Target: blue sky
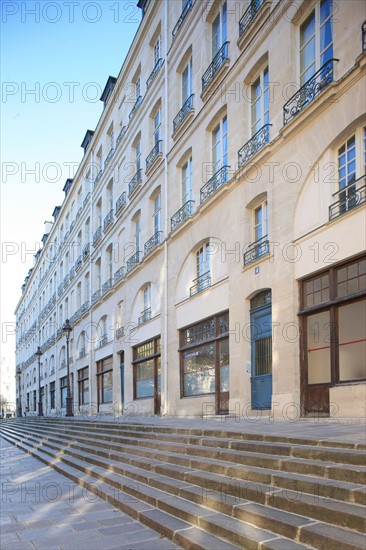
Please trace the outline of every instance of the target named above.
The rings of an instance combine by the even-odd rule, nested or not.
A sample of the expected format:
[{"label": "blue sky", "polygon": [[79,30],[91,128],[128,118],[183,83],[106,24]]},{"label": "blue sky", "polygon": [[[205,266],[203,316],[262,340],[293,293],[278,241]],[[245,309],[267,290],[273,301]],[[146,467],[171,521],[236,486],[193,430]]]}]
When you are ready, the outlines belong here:
[{"label": "blue sky", "polygon": [[54,206],[62,203],[63,197],[62,187],[70,174],[70,164],[80,162],[83,152],[80,145],[87,129],[94,129],[103,110],[99,98],[109,75],[117,76],[139,25],[141,14],[136,6],[137,0],[66,1],[62,0],[24,1],[1,0],[1,237],[2,245],[1,268],[1,301],[2,347],[1,356],[14,363],[15,340],[9,335],[14,318],[13,313],[21,294],[21,286],[29,269],[33,264],[33,254],[44,232],[44,220],[51,220]]}]

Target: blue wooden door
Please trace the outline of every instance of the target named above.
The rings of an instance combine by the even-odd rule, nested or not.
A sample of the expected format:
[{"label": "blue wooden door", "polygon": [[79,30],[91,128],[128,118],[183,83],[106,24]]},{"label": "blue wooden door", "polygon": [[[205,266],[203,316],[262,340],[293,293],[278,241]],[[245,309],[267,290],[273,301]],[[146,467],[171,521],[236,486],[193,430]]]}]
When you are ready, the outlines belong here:
[{"label": "blue wooden door", "polygon": [[272,387],[272,327],[271,304],[267,304],[251,310],[251,354],[252,372],[251,385],[252,409],[271,409]]}]

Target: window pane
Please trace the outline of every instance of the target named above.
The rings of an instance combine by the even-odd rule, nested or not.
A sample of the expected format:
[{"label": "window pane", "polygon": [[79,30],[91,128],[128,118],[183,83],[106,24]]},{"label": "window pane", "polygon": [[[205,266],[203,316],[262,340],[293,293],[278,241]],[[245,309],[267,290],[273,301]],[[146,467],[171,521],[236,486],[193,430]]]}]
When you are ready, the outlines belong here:
[{"label": "window pane", "polygon": [[339,376],[341,381],[362,379],[366,377],[366,343],[365,339],[366,331],[366,301],[362,300],[354,303],[342,306],[338,310],[339,336]]},{"label": "window pane", "polygon": [[330,382],[331,378],[330,367],[330,333],[329,310],[307,317],[307,348],[308,370],[308,383],[313,384]]},{"label": "window pane", "polygon": [[102,375],[103,379],[103,397],[102,401],[103,403],[112,402],[112,396],[113,382],[112,371],[108,371],[110,372],[105,373]]},{"label": "window pane", "polygon": [[220,392],[229,391],[229,339],[224,339],[220,344]]},{"label": "window pane", "polygon": [[187,396],[203,394],[210,394],[215,392],[215,374],[214,351],[214,344],[210,344],[199,347],[201,348],[191,351],[183,352],[183,374],[184,378],[183,387],[184,396]]},{"label": "window pane", "polygon": [[154,397],[154,361],[152,358],[151,360],[145,361],[136,366],[136,398],[149,397]]}]

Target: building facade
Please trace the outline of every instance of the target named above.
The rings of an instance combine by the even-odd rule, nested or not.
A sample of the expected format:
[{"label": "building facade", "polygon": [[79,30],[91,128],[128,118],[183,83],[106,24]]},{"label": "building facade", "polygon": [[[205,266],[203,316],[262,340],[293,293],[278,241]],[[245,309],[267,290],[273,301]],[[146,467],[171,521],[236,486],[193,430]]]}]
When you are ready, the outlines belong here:
[{"label": "building facade", "polygon": [[[67,391],[67,348],[63,325],[68,318],[73,328],[69,348],[70,384],[75,414],[184,415],[234,414],[240,419],[272,410],[273,417],[295,419],[301,416],[316,415],[365,418],[366,393],[366,341],[365,174],[366,152],[365,92],[365,4],[360,1],[311,0],[138,1],[143,18],[118,77],[109,77],[102,96],[103,112],[94,131],[88,130],[82,143],[85,154],[72,180],[66,180],[64,202],[53,210],[54,219],[24,283],[17,309],[17,413],[37,411],[39,381],[45,414],[64,414]],[[37,347],[42,351],[40,381],[37,374]]]}]

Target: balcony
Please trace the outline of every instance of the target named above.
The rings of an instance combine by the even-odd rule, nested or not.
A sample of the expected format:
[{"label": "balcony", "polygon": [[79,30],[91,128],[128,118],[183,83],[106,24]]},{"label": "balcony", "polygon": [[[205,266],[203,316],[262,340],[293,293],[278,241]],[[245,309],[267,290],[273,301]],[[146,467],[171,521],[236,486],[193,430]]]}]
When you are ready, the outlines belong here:
[{"label": "balcony", "polygon": [[181,125],[185,119],[189,116],[189,114],[194,112],[193,106],[193,102],[194,94],[191,94],[185,102],[180,110],[173,120],[173,133],[175,133]]},{"label": "balcony", "polygon": [[118,283],[119,281],[125,277],[125,267],[123,266],[116,271],[114,275],[114,284]]},{"label": "balcony", "polygon": [[88,192],[84,199],[83,203],[83,207],[84,209],[87,205],[91,196],[91,194],[92,193]]},{"label": "balcony", "polygon": [[109,152],[105,160],[104,165],[104,170],[105,170],[113,156],[115,152],[115,149],[112,147]]},{"label": "balcony", "polygon": [[129,192],[128,196],[131,197],[137,190],[141,185],[142,181],[142,169],[139,169],[136,173],[132,179],[129,184]]},{"label": "balcony", "polygon": [[144,254],[145,256],[151,252],[154,248],[160,244],[161,240],[162,231],[158,231],[145,243],[144,248]]},{"label": "balcony", "polygon": [[251,0],[250,4],[239,21],[239,39],[243,35],[248,28],[258,12],[263,5],[266,0]]},{"label": "balcony", "polygon": [[173,29],[172,34],[173,39],[175,38],[184,21],[193,5],[193,0],[187,0],[185,4],[181,14],[176,24]]},{"label": "balcony", "polygon": [[75,264],[75,270],[77,271],[81,268],[82,264],[82,255],[79,255],[79,256],[76,261]]},{"label": "balcony", "polygon": [[93,305],[97,302],[98,302],[101,297],[101,292],[102,291],[98,290],[94,293],[93,294],[91,300],[92,305]]},{"label": "balcony", "polygon": [[101,178],[103,174],[103,170],[101,169],[100,169],[94,181],[94,188],[96,187]]},{"label": "balcony", "polygon": [[103,295],[108,292],[108,291],[112,289],[113,285],[113,278],[110,278],[103,284],[102,289],[102,295]]},{"label": "balcony", "polygon": [[134,255],[129,258],[126,263],[127,271],[128,272],[141,262],[141,252],[139,251],[137,251]]},{"label": "balcony", "polygon": [[142,96],[139,96],[136,101],[129,115],[129,119],[131,122],[136,113],[138,109],[142,102]]},{"label": "balcony", "polygon": [[123,126],[121,130],[118,135],[116,142],[116,146],[118,146],[118,145],[127,131],[127,126]]},{"label": "balcony", "polygon": [[138,324],[139,326],[151,320],[151,308],[146,308],[141,314],[138,319]]},{"label": "balcony", "polygon": [[106,232],[111,225],[112,225],[114,220],[114,215],[113,217],[114,212],[112,208],[107,215],[104,220],[103,225],[104,232]]},{"label": "balcony", "polygon": [[195,201],[191,200],[185,203],[171,218],[171,231],[172,231],[181,224],[189,217],[192,215],[193,210],[193,206]]},{"label": "balcony", "polygon": [[126,192],[123,192],[120,196],[116,202],[115,209],[115,214],[116,216],[120,214],[126,206],[127,202],[126,196]]},{"label": "balcony", "polygon": [[209,271],[192,280],[195,284],[191,287],[190,288],[190,295],[191,297],[196,294],[204,290],[210,286],[211,284],[211,280],[210,271]]},{"label": "balcony", "polygon": [[200,202],[202,203],[227,181],[228,181],[228,172],[229,166],[225,165],[219,169],[209,181],[201,188],[200,193]]},{"label": "balcony", "polygon": [[69,275],[69,279],[70,281],[74,278],[75,274],[75,267],[72,267],[70,270]]},{"label": "balcony", "polygon": [[228,52],[228,47],[229,43],[227,40],[222,46],[213,59],[211,63],[206,71],[202,77],[202,94],[206,90],[209,85],[213,80],[215,76],[218,72],[220,68],[224,65],[226,61],[229,61]]},{"label": "balcony", "polygon": [[84,246],[83,251],[83,259],[85,260],[90,254],[90,243],[88,243]]},{"label": "balcony", "polygon": [[305,109],[305,107],[313,101],[327,86],[333,82],[334,74],[334,62],[339,60],[337,59],[331,59],[320,68],[284,105],[283,110],[283,123],[286,125],[301,112]]},{"label": "balcony", "polygon": [[101,239],[102,235],[102,226],[99,226],[95,233],[94,232],[93,239],[93,245],[95,246],[97,242]]},{"label": "balcony", "polygon": [[149,154],[146,159],[146,172],[148,172],[158,158],[162,156],[162,140],[159,140],[155,145]]},{"label": "balcony", "polygon": [[124,327],[119,327],[116,331],[116,338],[117,340],[121,339],[124,335]]},{"label": "balcony", "polygon": [[82,315],[89,310],[89,301],[87,301],[81,306],[80,311],[80,315]]},{"label": "balcony", "polygon": [[243,256],[243,263],[244,267],[249,264],[256,261],[263,256],[269,253],[269,244],[268,235],[266,235],[254,242],[249,245],[247,250]]},{"label": "balcony", "polygon": [[351,183],[350,183],[344,188],[336,192],[333,196],[340,198],[336,202],[329,206],[329,222],[355,208],[360,205],[366,203],[366,175],[363,176]]},{"label": "balcony", "polygon": [[146,82],[146,89],[148,89],[155,77],[157,73],[162,65],[163,60],[160,58],[159,58],[154,67],[149,77]]},{"label": "balcony", "polygon": [[245,164],[261,149],[270,141],[270,130],[271,124],[266,124],[238,151],[238,164],[239,168]]}]

